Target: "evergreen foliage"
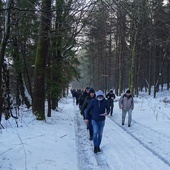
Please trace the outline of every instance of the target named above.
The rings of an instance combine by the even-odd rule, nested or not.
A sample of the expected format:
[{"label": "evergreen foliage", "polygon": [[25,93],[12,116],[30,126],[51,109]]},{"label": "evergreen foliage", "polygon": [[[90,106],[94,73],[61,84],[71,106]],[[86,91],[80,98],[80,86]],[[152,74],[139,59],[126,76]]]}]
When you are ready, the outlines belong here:
[{"label": "evergreen foliage", "polygon": [[[38,119],[45,120],[45,101],[48,100],[48,111],[47,115],[51,116],[51,109],[57,109],[60,98],[64,96],[68,90],[70,83],[75,80],[80,81],[79,89],[88,86],[103,90],[105,92],[111,89],[115,89],[115,93],[119,95],[127,88],[131,89],[132,94],[138,96],[139,90],[147,90],[149,95],[151,95],[151,86],[154,86],[154,97],[156,97],[156,92],[163,89],[163,84],[167,84],[167,89],[169,89],[170,81],[170,4],[169,0],[165,5],[163,0],[103,0],[99,1],[95,0],[88,1],[80,0],[71,0],[67,1],[63,0],[52,0],[48,11],[44,6],[44,3],[50,3],[50,1],[44,0],[27,0],[23,1],[13,0],[6,1],[0,0],[0,62],[0,81],[1,87],[4,84],[3,75],[8,75],[7,88],[1,88],[0,92],[0,112],[3,113],[4,100],[4,90],[9,88],[8,93],[11,97],[9,106],[7,108],[10,118],[10,109],[16,108],[19,110],[21,105],[26,105],[29,109],[32,105],[33,111],[37,116]],[[7,59],[8,65],[8,74],[3,74],[4,59]]]}]

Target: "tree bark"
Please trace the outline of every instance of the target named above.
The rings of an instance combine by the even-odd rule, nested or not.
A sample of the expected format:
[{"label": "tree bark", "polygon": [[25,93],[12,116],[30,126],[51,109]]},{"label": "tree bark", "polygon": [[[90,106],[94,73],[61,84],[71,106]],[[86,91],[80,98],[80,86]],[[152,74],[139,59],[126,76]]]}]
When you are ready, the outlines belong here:
[{"label": "tree bark", "polygon": [[[4,33],[4,37],[3,35],[0,47],[0,85],[2,85],[2,71],[4,59],[5,53],[6,48],[8,39],[9,39],[10,31],[10,19],[11,11],[10,11],[13,4],[13,0],[9,0],[5,3],[7,4],[7,8],[8,10],[6,12],[5,20]],[[0,123],[1,121],[2,115],[2,111],[3,99],[2,94],[3,92],[1,87],[0,90]]]},{"label": "tree bark", "polygon": [[37,120],[44,120],[45,118],[45,82],[46,64],[46,60],[48,53],[48,45],[50,25],[51,21],[50,16],[51,4],[51,0],[43,0],[42,5],[41,21],[40,25],[39,38],[37,48],[35,64],[34,80],[33,99],[33,107],[32,105],[33,113],[37,116]]}]

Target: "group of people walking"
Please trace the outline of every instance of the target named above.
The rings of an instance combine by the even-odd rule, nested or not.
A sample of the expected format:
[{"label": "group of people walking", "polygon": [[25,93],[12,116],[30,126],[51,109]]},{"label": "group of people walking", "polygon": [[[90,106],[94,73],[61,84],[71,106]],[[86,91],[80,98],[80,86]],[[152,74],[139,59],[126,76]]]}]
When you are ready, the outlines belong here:
[{"label": "group of people walking", "polygon": [[[104,94],[101,90],[100,90],[95,93],[95,90],[92,88],[86,87],[85,91],[79,96],[79,100],[78,105],[79,103],[80,112],[87,125],[87,129],[89,130],[89,140],[93,140],[94,148],[94,153],[95,153],[101,152],[100,143],[101,145],[103,131],[105,123],[106,116],[110,115],[113,116],[114,100],[116,97],[112,90],[106,94],[106,98]],[[130,92],[130,90],[127,90],[126,93],[121,96],[119,100],[119,107],[122,111],[122,125],[126,124],[125,123],[126,114],[128,113],[128,127],[132,126],[131,125],[132,117],[132,111],[134,108],[134,104],[133,97]]]}]

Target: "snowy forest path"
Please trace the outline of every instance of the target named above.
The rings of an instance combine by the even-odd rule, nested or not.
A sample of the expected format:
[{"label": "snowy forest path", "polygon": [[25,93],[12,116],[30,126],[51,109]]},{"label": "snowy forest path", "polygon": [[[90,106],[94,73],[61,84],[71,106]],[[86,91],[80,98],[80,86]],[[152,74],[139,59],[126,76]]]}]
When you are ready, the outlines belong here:
[{"label": "snowy forest path", "polygon": [[[162,161],[170,167],[170,151],[169,147],[170,141],[170,136],[167,136],[167,134],[164,134],[158,131],[151,129],[151,128],[141,124],[136,121],[132,120],[132,125],[129,129],[126,124],[125,126],[120,125],[121,119],[120,121],[120,116],[119,116],[115,114],[112,118],[111,116],[110,118],[114,123],[120,127],[127,133],[137,141],[144,147],[156,156]],[[160,146],[164,146],[165,147],[160,147]]]},{"label": "snowy forest path", "polygon": [[[127,127],[123,127],[119,124],[121,123],[116,123],[113,121],[114,117],[115,116],[111,117],[107,117],[107,118],[105,127],[104,132],[102,144],[104,145],[103,147],[106,154],[106,157],[109,158],[109,162],[110,166],[112,164],[113,169],[126,169],[126,167],[130,167],[134,169],[139,169],[139,167],[141,167],[146,170],[154,169],[158,169],[158,167],[160,167],[165,170],[165,169],[169,170],[169,165],[166,159],[165,159],[159,155],[159,153],[152,151],[143,145],[142,144],[143,141],[139,139],[140,140],[138,140],[130,134],[127,132],[130,128],[126,126]],[[153,164],[153,162],[157,162],[157,164]]]},{"label": "snowy forest path", "polygon": [[[133,121],[132,127],[128,128],[127,125],[123,127],[120,124],[121,113],[117,119],[115,115],[112,116],[114,117],[108,116],[106,119],[101,147],[102,152],[97,154],[93,154],[93,142],[89,140],[89,135],[84,121],[82,116],[80,115],[80,111],[78,107],[74,103],[74,109],[75,119],[74,117],[75,127],[76,143],[78,155],[78,169],[83,170],[101,170],[105,169],[107,170],[128,169],[128,167],[131,169],[139,169],[141,168],[147,170],[153,169],[157,170],[160,169],[169,170],[169,163],[168,159],[164,156],[167,154],[163,155],[154,148],[153,149],[148,146],[145,146],[145,139],[142,139],[143,132],[147,136],[151,136],[151,134],[155,132]],[[158,140],[160,135],[156,130],[154,137],[150,142],[155,139]],[[164,138],[167,138],[167,142],[169,141],[168,136],[164,136]],[[134,128],[135,125],[138,128]],[[134,136],[137,134],[138,136]],[[139,135],[140,133],[141,137]]]},{"label": "snowy forest path", "polygon": [[106,158],[103,151],[101,151],[101,153],[94,154],[93,149],[93,142],[89,140],[89,135],[87,131],[87,128],[82,116],[81,116],[77,106],[75,106],[75,120],[76,128],[75,126],[76,141],[78,156],[78,168],[81,170],[101,170],[105,169],[110,170],[110,168]]}]

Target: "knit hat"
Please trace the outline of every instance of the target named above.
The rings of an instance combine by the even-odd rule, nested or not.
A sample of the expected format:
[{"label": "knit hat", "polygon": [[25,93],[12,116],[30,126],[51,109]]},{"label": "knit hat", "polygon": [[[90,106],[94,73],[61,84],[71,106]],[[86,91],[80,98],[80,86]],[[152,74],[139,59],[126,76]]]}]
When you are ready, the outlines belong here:
[{"label": "knit hat", "polygon": [[95,93],[95,90],[92,88],[90,88],[90,93]]},{"label": "knit hat", "polygon": [[104,96],[104,93],[100,90],[96,93],[96,97],[100,96]]},{"label": "knit hat", "polygon": [[126,93],[130,93],[130,90],[127,90]]},{"label": "knit hat", "polygon": [[90,90],[90,87],[86,87],[86,89]]},{"label": "knit hat", "polygon": [[111,88],[110,92],[113,93],[113,90]]}]

